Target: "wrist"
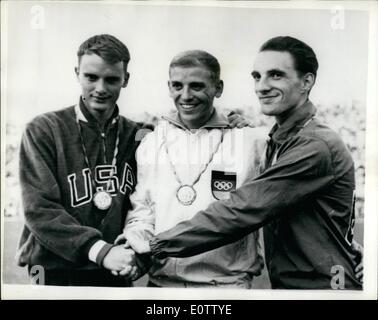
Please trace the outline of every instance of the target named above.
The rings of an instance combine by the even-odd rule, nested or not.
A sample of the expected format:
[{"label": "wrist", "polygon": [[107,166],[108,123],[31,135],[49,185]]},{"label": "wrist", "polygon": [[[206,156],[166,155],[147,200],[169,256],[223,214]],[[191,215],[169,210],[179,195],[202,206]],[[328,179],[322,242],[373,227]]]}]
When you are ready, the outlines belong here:
[{"label": "wrist", "polygon": [[96,258],[101,249],[107,244],[104,240],[98,240],[92,244],[91,245],[88,251],[87,255],[89,260],[95,263],[96,263]]},{"label": "wrist", "polygon": [[105,243],[105,244],[98,253],[96,257],[96,263],[101,267],[103,267],[103,262],[106,256],[109,252],[114,246],[113,244]]}]

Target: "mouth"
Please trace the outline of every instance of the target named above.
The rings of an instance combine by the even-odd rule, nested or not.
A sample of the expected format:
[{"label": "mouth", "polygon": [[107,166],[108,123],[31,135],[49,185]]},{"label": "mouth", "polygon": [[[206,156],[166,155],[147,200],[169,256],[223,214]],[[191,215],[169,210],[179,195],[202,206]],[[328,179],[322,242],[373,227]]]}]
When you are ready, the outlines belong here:
[{"label": "mouth", "polygon": [[97,103],[106,103],[110,97],[104,97],[92,96],[93,100]]},{"label": "mouth", "polygon": [[192,110],[196,108],[198,104],[180,104],[181,109],[188,111]]},{"label": "mouth", "polygon": [[280,96],[278,95],[271,95],[267,96],[259,96],[259,100],[263,102],[270,102],[276,98]]}]

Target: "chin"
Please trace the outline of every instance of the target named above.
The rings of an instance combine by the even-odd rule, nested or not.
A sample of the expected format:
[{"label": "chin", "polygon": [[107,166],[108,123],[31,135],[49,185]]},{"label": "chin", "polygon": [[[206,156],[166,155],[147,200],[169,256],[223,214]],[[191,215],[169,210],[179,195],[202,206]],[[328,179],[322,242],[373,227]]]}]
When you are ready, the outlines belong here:
[{"label": "chin", "polygon": [[277,111],[275,107],[271,105],[263,105],[261,109],[263,114],[268,116],[272,116],[276,115]]},{"label": "chin", "polygon": [[103,111],[108,110],[111,106],[108,104],[102,104],[96,103],[92,103],[91,106],[92,109],[99,111]]}]

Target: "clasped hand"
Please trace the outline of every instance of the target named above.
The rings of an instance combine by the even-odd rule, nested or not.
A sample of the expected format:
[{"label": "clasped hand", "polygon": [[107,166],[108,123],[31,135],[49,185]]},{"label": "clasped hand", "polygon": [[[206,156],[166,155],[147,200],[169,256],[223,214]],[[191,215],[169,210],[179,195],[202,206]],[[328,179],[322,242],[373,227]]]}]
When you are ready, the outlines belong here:
[{"label": "clasped hand", "polygon": [[111,273],[116,276],[122,276],[130,279],[134,281],[141,276],[137,264],[137,258],[134,251],[126,244],[121,245],[117,245],[110,249],[110,250],[103,260],[103,265],[105,269],[111,270]]}]

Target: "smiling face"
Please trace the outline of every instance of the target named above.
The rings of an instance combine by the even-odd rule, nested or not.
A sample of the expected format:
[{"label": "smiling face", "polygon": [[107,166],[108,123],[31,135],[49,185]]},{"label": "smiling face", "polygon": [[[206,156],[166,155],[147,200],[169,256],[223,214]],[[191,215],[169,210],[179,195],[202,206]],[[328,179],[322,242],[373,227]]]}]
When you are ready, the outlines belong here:
[{"label": "smiling face", "polygon": [[294,61],[290,53],[282,51],[261,51],[257,57],[252,74],[255,81],[255,91],[261,104],[262,112],[266,115],[275,116],[278,124],[282,123],[296,108],[301,106],[308,99],[308,93],[312,86],[314,81],[314,76],[310,73],[302,75],[296,70]]},{"label": "smiling face", "polygon": [[168,83],[170,95],[173,99],[180,116],[181,121],[190,129],[195,129],[204,125],[209,119],[214,109],[213,104],[214,97],[220,97],[223,90],[223,81],[213,79],[211,72],[207,68],[199,66],[187,67],[181,67],[177,66],[170,69],[170,79]]},{"label": "smiling face", "polygon": [[107,62],[99,56],[95,54],[85,54],[80,58],[79,67],[75,68],[78,80],[82,88],[82,95],[83,101],[88,110],[95,118],[101,122],[106,121],[112,115],[121,90],[122,88],[127,86],[129,74],[125,70],[123,61],[111,64]]}]

